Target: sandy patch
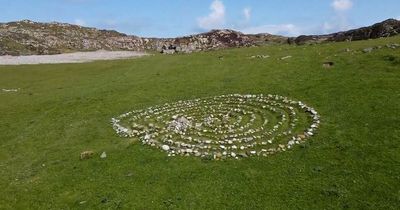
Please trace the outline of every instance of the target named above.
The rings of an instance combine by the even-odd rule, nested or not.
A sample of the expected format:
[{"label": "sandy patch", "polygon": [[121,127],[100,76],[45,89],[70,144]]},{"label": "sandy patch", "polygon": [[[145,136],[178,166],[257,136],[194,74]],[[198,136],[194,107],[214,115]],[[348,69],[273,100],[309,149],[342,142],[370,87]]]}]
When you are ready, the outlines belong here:
[{"label": "sandy patch", "polygon": [[0,65],[11,65],[34,64],[45,64],[66,63],[81,63],[93,61],[98,60],[111,60],[128,58],[139,57],[149,54],[143,52],[129,51],[95,51],[93,52],[81,52],[71,53],[52,55],[41,55],[19,56],[0,56]]}]

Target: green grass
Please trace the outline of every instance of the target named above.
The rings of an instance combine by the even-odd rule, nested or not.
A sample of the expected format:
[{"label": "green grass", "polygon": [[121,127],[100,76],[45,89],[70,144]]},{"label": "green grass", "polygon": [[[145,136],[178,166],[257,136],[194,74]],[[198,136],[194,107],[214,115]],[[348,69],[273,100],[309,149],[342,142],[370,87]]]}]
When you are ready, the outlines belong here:
[{"label": "green grass", "polygon": [[[306,46],[277,46],[226,50],[186,55],[165,56],[159,55],[137,59],[76,64],[9,66],[0,66],[0,88],[22,88],[16,93],[0,92],[0,209],[243,209],[397,209],[400,204],[400,87],[400,50],[383,48],[368,54],[344,52],[346,48],[358,50],[368,47],[400,42],[400,36],[379,40]],[[182,100],[226,94],[232,93],[276,94],[302,101],[315,108],[322,115],[321,127],[317,135],[308,140],[306,144],[268,158],[258,157],[240,160],[208,161],[193,157],[167,157],[166,153],[131,140],[118,137],[109,124],[111,118],[127,111]],[[84,150],[92,150],[96,152],[95,158],[81,161],[78,156]],[[322,68],[322,62],[327,60],[334,61],[336,65],[330,69]],[[266,54],[272,56],[267,59],[248,59],[249,55]],[[109,156],[105,159],[98,158],[103,150]],[[294,57],[283,61],[278,59],[288,54]]]}]

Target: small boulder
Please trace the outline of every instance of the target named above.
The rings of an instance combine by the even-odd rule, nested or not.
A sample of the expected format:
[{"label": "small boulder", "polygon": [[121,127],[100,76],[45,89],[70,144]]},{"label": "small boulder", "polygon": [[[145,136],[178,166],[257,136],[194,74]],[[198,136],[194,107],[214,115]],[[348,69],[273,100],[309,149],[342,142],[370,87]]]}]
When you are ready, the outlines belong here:
[{"label": "small boulder", "polygon": [[248,156],[246,153],[242,152],[243,153],[240,153],[237,155],[243,158],[247,158]]},{"label": "small boulder", "polygon": [[334,62],[330,61],[325,61],[327,62],[323,62],[323,67],[326,68],[330,68],[334,66]]},{"label": "small boulder", "polygon": [[373,49],[371,46],[370,48],[366,48],[362,50],[364,53],[370,53],[374,50]]},{"label": "small boulder", "polygon": [[106,152],[105,151],[103,152],[102,153],[100,156],[101,159],[105,159],[107,156]]},{"label": "small boulder", "polygon": [[214,154],[214,159],[221,159],[222,157],[222,153],[218,152]]},{"label": "small boulder", "polygon": [[80,154],[80,159],[82,160],[89,159],[93,157],[94,153],[93,151],[85,151]]},{"label": "small boulder", "polygon": [[389,48],[393,49],[400,48],[400,44],[394,43],[392,44],[387,44],[386,47]]}]

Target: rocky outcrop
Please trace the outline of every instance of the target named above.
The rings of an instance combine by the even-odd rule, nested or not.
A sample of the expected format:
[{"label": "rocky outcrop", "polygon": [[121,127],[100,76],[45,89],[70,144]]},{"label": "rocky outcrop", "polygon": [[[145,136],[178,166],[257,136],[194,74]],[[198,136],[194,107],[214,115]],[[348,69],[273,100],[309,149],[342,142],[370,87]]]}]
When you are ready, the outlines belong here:
[{"label": "rocky outcrop", "polygon": [[248,35],[232,30],[215,30],[205,33],[182,37],[165,39],[163,38],[145,38],[123,34],[115,31],[107,30],[102,30],[57,22],[49,23],[40,23],[27,20],[0,24],[0,55],[26,55],[57,54],[65,52],[105,50],[154,50],[167,54],[179,52],[188,53],[196,51],[208,50],[235,47],[251,46],[259,44],[260,40],[274,42],[279,39],[281,42],[287,38],[267,34],[259,35]]},{"label": "rocky outcrop", "polygon": [[145,38],[123,34],[115,31],[107,30],[102,30],[57,22],[49,23],[40,23],[27,20],[0,24],[0,55],[26,55],[57,54],[65,52],[105,50],[151,50],[161,52],[166,54],[179,53],[188,53],[198,51],[237,47],[254,46],[254,45],[274,43],[286,43],[288,38],[267,34],[248,35],[232,30],[215,30],[205,33],[182,37],[174,38]]},{"label": "rocky outcrop", "polygon": [[[261,39],[264,44],[269,40],[272,40],[269,42],[274,42],[279,39],[280,36],[276,36],[267,34],[261,35],[248,35],[235,31],[226,29],[224,30],[213,30],[209,32],[200,34],[183,37],[180,37],[172,39],[154,39],[149,42],[153,45],[149,48],[168,54],[176,52],[183,52],[185,53],[197,51],[219,49],[235,47],[243,47],[259,45]],[[282,38],[279,42],[286,42],[287,38]]]},{"label": "rocky outcrop", "polygon": [[221,30],[213,30],[209,32],[205,33],[188,36],[184,37],[180,37],[171,39],[153,39],[149,42],[151,46],[146,49],[154,49],[158,51],[166,54],[179,53],[179,52],[188,53],[198,51],[219,49],[237,47],[242,47],[255,46],[269,44],[278,44],[287,43],[288,38],[286,37],[264,33],[265,34],[244,34],[240,32],[232,30],[226,29]]},{"label": "rocky outcrop", "polygon": [[296,38],[289,39],[289,42],[301,45],[304,44],[313,44],[325,42],[332,42],[351,41],[362,40],[373,39],[392,36],[400,34],[400,21],[393,19],[389,19],[382,22],[373,25],[368,27],[364,27],[357,29],[341,32],[325,35],[320,35],[300,36]]},{"label": "rocky outcrop", "polygon": [[0,24],[0,55],[8,54],[13,55],[51,54],[55,54],[72,51],[91,51],[103,49],[106,50],[138,50],[143,48],[143,39],[135,36],[130,36],[114,31],[97,29],[62,23],[39,23],[27,20]]},{"label": "rocky outcrop", "polygon": [[312,44],[316,43],[360,40],[391,36],[396,35],[400,33],[400,21],[390,19],[372,26],[348,31],[325,35],[300,36],[295,38],[289,38],[282,36],[267,34],[244,34],[240,32],[226,29],[224,30],[213,30],[209,32],[189,36],[174,38],[146,38],[129,35],[110,30],[102,30],[57,22],[49,23],[40,23],[27,20],[0,24],[0,55],[24,55],[57,54],[67,52],[85,51],[106,50],[133,50],[138,51],[147,50],[156,51],[167,54],[178,53],[187,53],[208,50],[236,47],[244,47],[271,44]]}]

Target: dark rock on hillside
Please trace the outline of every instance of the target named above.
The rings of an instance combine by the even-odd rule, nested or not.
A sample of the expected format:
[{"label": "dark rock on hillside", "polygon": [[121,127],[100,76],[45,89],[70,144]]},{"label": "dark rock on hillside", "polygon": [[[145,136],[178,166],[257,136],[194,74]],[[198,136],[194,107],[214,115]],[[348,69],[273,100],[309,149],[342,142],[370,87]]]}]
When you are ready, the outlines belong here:
[{"label": "dark rock on hillside", "polygon": [[352,41],[361,40],[374,39],[384,37],[388,37],[400,34],[400,21],[393,19],[389,19],[382,22],[370,26],[352,30],[341,32],[325,35],[320,35],[300,36],[296,38],[290,40],[291,43],[295,43],[300,45],[303,44],[312,44],[326,42],[331,42]]}]

